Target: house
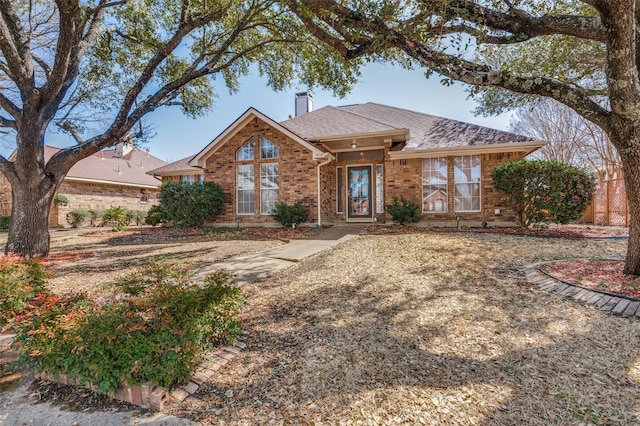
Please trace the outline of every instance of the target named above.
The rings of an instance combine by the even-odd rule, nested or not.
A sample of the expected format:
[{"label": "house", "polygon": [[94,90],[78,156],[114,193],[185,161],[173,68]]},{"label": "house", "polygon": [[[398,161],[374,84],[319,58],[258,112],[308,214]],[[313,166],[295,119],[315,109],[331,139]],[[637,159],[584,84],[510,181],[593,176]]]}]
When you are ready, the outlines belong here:
[{"label": "house", "polygon": [[[250,108],[200,151],[182,164],[203,170],[205,180],[220,184],[229,197],[224,212],[216,219],[216,223],[250,225],[274,223],[270,214],[276,202],[302,202],[311,210],[311,223],[384,222],[391,220],[384,207],[401,195],[422,207],[422,221],[435,225],[458,223],[479,224],[484,221],[491,223],[514,223],[515,215],[502,196],[492,185],[491,172],[499,164],[520,159],[546,144],[523,136],[395,107],[373,103],[339,106],[327,106],[313,111],[311,95],[307,92],[296,95],[296,117],[278,123],[254,108]],[[173,175],[157,169],[148,173],[167,179]],[[176,165],[181,173],[188,168]],[[170,170],[175,167],[169,164],[164,170]]]},{"label": "house", "polygon": [[[100,151],[77,162],[69,171],[63,181],[57,193],[66,197],[69,203],[65,206],[57,205],[52,206],[48,224],[53,227],[69,225],[66,219],[67,213],[73,210],[105,210],[113,206],[119,206],[127,210],[147,211],[156,202],[161,181],[145,172],[168,164],[143,150],[126,147],[120,144],[114,149]],[[60,148],[45,145],[44,150],[45,161],[49,160]],[[8,214],[11,210],[9,193],[8,201],[4,206]],[[0,182],[7,179],[0,175]]]},{"label": "house", "polygon": [[204,181],[204,170],[200,168],[189,165],[189,162],[193,159],[194,155],[192,155],[148,172],[150,174],[163,181],[181,181],[194,183]]}]

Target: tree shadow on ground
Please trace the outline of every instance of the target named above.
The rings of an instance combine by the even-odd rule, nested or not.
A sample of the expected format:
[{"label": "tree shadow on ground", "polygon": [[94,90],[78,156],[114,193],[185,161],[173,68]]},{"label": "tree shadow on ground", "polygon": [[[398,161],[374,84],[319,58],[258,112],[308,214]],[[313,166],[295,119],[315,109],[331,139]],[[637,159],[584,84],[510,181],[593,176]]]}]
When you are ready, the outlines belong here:
[{"label": "tree shadow on ground", "polygon": [[450,265],[438,265],[438,258],[425,267],[407,268],[406,277],[390,274],[390,263],[359,269],[357,265],[347,274],[336,272],[336,262],[325,256],[311,266],[303,266],[247,290],[249,298],[257,298],[247,315],[246,327],[250,330],[249,349],[230,369],[202,389],[196,418],[205,418],[215,411],[222,421],[242,424],[265,418],[280,423],[318,424],[346,422],[509,425],[518,424],[638,424],[640,354],[640,322],[625,318],[617,318],[526,286],[507,260],[490,263],[483,273],[451,273]]}]

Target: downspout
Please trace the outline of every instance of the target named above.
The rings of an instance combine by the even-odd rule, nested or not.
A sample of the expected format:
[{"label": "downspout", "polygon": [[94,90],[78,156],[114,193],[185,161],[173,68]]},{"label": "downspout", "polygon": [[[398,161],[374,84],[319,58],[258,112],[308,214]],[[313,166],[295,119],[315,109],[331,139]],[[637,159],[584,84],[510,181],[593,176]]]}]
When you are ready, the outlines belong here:
[{"label": "downspout", "polygon": [[320,168],[323,166],[328,164],[333,160],[329,157],[326,161],[322,162],[317,165],[317,213],[318,217],[317,224],[318,228],[322,228],[321,211],[321,182],[320,177],[321,179]]}]

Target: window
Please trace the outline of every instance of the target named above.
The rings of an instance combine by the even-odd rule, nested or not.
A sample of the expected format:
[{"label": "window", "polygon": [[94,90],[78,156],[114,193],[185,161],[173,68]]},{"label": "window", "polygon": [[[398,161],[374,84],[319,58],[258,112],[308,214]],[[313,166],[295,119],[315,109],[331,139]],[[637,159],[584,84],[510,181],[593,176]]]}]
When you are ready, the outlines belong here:
[{"label": "window", "polygon": [[203,175],[198,175],[198,179],[197,179],[199,183],[204,183],[205,180],[204,179],[205,176]]},{"label": "window", "polygon": [[141,193],[140,202],[143,203],[147,203],[148,201],[148,195],[146,190],[145,189],[141,189]]},{"label": "window", "polygon": [[447,172],[447,157],[441,157],[439,158],[429,158],[423,159],[422,176],[422,189],[423,195],[422,212],[448,212],[448,195]]},{"label": "window", "polygon": [[384,214],[384,192],[383,165],[379,163],[376,167],[376,214]]},{"label": "window", "polygon": [[254,158],[254,143],[253,139],[251,139],[243,146],[237,151],[236,158],[238,161],[242,161],[253,160]]},{"label": "window", "polygon": [[237,170],[236,186],[237,188],[237,213],[241,215],[254,213],[254,165],[238,165]]},{"label": "window", "polygon": [[260,158],[265,159],[269,159],[278,158],[279,154],[278,147],[266,139],[265,138],[261,138],[260,146],[261,154]]},{"label": "window", "polygon": [[456,212],[469,212],[480,211],[481,207],[480,202],[480,179],[481,171],[479,154],[470,156],[462,156],[454,157],[454,164],[455,204],[454,208]]},{"label": "window", "polygon": [[261,167],[260,201],[260,210],[261,214],[269,214],[273,211],[278,200],[279,178],[279,164],[263,164]]},{"label": "window", "polygon": [[343,213],[344,211],[345,185],[344,187],[344,176],[343,167],[336,167],[336,175],[337,173],[336,179],[337,185],[336,183],[337,193],[337,213]]},{"label": "window", "polygon": [[195,177],[192,175],[181,175],[180,177],[180,181],[183,182],[195,183]]}]

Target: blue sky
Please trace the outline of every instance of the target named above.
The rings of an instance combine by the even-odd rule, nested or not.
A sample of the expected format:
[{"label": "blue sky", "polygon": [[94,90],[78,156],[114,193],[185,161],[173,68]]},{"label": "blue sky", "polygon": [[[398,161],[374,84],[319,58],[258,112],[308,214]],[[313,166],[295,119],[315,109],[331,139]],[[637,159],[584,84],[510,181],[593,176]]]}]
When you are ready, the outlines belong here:
[{"label": "blue sky", "polygon": [[[220,92],[211,111],[202,117],[194,119],[183,116],[178,107],[157,109],[145,118],[145,124],[153,125],[155,134],[147,146],[151,154],[165,161],[171,162],[196,153],[251,106],[277,121],[282,121],[294,114],[295,92],[306,91],[306,87],[295,87],[278,93],[266,86],[266,80],[257,76],[250,76],[241,80],[239,93],[229,94],[226,87],[217,88]],[[495,117],[476,117],[471,113],[476,103],[468,99],[463,85],[458,83],[448,87],[441,85],[438,75],[427,79],[422,70],[405,70],[389,64],[371,63],[363,68],[360,81],[345,98],[341,99],[326,91],[313,90],[314,110],[329,105],[343,105],[370,102],[380,103],[504,130],[508,130],[511,114],[505,114]],[[47,136],[46,143],[55,146],[69,146],[74,142],[66,135],[52,134]],[[0,147],[0,154],[8,155],[12,149]]]}]

